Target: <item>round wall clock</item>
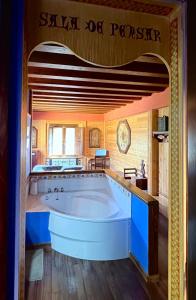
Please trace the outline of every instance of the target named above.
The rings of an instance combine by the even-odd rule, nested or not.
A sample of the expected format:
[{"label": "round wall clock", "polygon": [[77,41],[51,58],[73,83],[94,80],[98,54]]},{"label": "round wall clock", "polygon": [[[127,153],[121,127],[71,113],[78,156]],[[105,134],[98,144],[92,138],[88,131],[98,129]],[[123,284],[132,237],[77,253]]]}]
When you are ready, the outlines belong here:
[{"label": "round wall clock", "polygon": [[126,154],[128,151],[131,144],[131,130],[129,125],[127,121],[128,120],[122,120],[124,121],[119,121],[117,129],[117,142],[118,148],[120,152]]}]

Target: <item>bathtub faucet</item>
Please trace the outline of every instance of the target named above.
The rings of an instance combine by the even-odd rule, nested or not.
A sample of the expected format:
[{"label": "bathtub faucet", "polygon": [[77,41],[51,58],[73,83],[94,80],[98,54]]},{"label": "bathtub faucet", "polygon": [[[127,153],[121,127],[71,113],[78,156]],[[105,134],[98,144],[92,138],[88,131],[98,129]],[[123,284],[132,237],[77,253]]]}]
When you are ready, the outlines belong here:
[{"label": "bathtub faucet", "polygon": [[61,188],[61,192],[64,192],[64,188],[62,186]]},{"label": "bathtub faucet", "polygon": [[58,192],[60,190],[57,188],[58,187],[54,188],[54,192]]}]

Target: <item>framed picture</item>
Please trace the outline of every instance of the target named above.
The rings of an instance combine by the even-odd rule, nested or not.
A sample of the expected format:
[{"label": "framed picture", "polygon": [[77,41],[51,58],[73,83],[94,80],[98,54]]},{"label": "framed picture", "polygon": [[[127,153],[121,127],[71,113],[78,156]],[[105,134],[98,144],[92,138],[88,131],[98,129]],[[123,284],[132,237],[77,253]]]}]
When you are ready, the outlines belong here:
[{"label": "framed picture", "polygon": [[119,121],[117,129],[117,142],[118,148],[120,152],[126,154],[128,151],[131,144],[131,130],[128,122],[126,121],[128,120],[122,120],[124,121]]},{"label": "framed picture", "polygon": [[37,148],[37,139],[38,131],[36,127],[32,127],[32,148]]},{"label": "framed picture", "polygon": [[93,128],[89,130],[89,148],[100,148],[100,140],[101,132],[99,128]]}]

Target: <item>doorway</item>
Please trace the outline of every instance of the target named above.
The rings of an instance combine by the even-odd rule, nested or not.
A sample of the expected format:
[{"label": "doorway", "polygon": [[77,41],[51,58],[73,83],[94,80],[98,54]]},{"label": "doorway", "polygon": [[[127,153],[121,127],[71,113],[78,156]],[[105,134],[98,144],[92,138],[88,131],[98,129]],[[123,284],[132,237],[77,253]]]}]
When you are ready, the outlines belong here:
[{"label": "doorway", "polygon": [[[176,295],[183,295],[183,287],[182,276],[179,275],[184,268],[183,233],[184,232],[183,227],[183,198],[185,191],[183,181],[182,171],[184,167],[184,156],[179,146],[182,141],[183,131],[184,133],[184,127],[180,125],[184,117],[182,107],[182,88],[180,85],[183,78],[178,78],[179,71],[183,68],[178,59],[179,42],[180,43],[178,34],[179,20],[176,16],[170,24],[171,50],[171,90],[171,119],[170,123],[171,133],[170,132],[171,137],[170,148],[171,152],[170,161],[170,204],[169,220],[170,224],[169,235],[170,239],[169,254],[169,269],[172,274],[176,274],[177,278],[174,278],[175,276],[170,277],[169,285],[170,295],[173,295],[174,300]],[[171,257],[179,258],[176,260],[172,260]],[[180,252],[182,256],[178,256]]]}]

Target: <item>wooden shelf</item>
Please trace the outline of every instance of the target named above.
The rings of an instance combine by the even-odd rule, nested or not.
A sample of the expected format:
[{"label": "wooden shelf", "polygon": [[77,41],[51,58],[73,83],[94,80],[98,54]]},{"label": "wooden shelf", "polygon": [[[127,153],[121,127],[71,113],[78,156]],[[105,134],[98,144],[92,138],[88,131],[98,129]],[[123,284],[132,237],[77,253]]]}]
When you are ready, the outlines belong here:
[{"label": "wooden shelf", "polygon": [[168,140],[169,132],[167,131],[154,131],[153,133],[153,137],[155,138],[160,142],[168,142]]}]

